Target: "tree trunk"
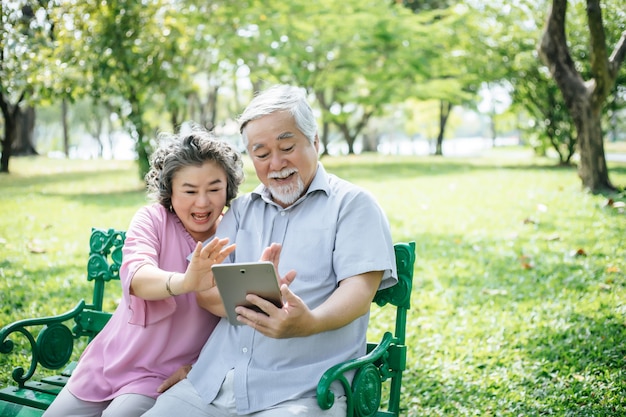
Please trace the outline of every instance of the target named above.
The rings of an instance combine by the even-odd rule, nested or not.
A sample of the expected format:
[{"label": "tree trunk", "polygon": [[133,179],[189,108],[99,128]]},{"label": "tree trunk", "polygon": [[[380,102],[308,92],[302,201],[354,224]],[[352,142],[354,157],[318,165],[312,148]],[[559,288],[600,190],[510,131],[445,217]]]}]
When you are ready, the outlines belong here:
[{"label": "tree trunk", "polygon": [[318,134],[319,138],[320,141],[323,146],[322,156],[327,155],[329,155],[328,147],[329,137],[329,123],[324,121],[323,123],[322,121],[322,127],[321,134]]},{"label": "tree trunk", "polygon": [[435,155],[439,156],[443,155],[442,145],[443,143],[446,125],[453,105],[449,102],[441,99],[440,104],[439,132],[436,141],[436,146]]},{"label": "tree trunk", "polygon": [[210,89],[207,99],[208,113],[209,117],[208,120],[204,121],[204,127],[212,131],[216,127],[217,117],[218,97],[219,87],[215,86]]},{"label": "tree trunk", "polygon": [[170,121],[172,128],[173,132],[178,132],[180,128],[181,124],[181,122],[179,119],[179,113],[181,113],[180,109],[176,106],[172,106],[170,109]]},{"label": "tree trunk", "polygon": [[2,112],[4,120],[4,136],[2,140],[2,153],[0,159],[0,173],[9,173],[9,163],[12,153],[13,143],[16,135],[17,117],[16,113],[19,111],[19,102],[24,97],[22,96],[18,102],[18,104],[12,105],[7,101],[5,95],[0,93],[0,108]]},{"label": "tree trunk", "polygon": [[348,145],[348,154],[353,156],[354,152],[354,144],[356,137],[356,136],[351,134],[347,123],[336,123],[342,133],[345,140]]},{"label": "tree trunk", "polygon": [[67,101],[64,97],[62,100],[62,117],[63,139],[63,150],[66,158],[69,158],[69,135],[68,120],[67,122],[68,116],[68,110]]},{"label": "tree trunk", "polygon": [[150,141],[146,134],[146,124],[143,118],[144,114],[142,105],[137,97],[137,95],[133,90],[129,95],[129,99],[131,106],[131,112],[128,117],[134,129],[131,133],[131,136],[136,140],[135,147],[137,154],[137,159],[139,171],[139,176],[142,180],[150,170],[150,163],[149,158],[152,152]]},{"label": "tree trunk", "polygon": [[377,134],[376,136],[375,132],[369,132],[371,133],[364,134],[363,137],[363,146],[362,151],[365,152],[376,152],[378,147]]},{"label": "tree trunk", "polygon": [[[319,139],[323,145],[323,151],[322,155],[329,155],[328,144],[329,146],[329,140],[330,124],[323,116],[322,121],[322,129],[321,136],[318,134]],[[328,111],[328,106],[326,103],[324,92],[320,90],[316,90],[315,95],[320,105],[323,110]]]},{"label": "tree trunk", "polygon": [[603,135],[601,125],[601,117],[599,111],[594,111],[587,102],[581,101],[575,110],[577,115],[573,117],[577,132],[577,141],[580,158],[580,163],[578,167],[578,174],[582,181],[584,187],[594,192],[607,191],[615,190],[609,179],[603,143]]},{"label": "tree trunk", "polygon": [[583,187],[595,193],[615,190],[609,179],[604,150],[601,123],[602,107],[615,83],[619,68],[626,53],[626,30],[609,58],[608,56],[599,0],[587,0],[587,18],[590,35],[590,54],[592,79],[586,82],[577,70],[574,62],[570,55],[565,34],[565,27],[567,0],[553,0],[552,6],[539,48],[539,53],[549,69],[562,94],[577,131],[577,139],[580,161],[578,172],[581,179]]},{"label": "tree trunk", "polygon": [[12,154],[18,156],[24,156],[37,155],[38,153],[35,148],[34,143],[35,110],[35,108],[30,106],[23,110],[18,106],[15,112],[15,135],[12,150]]},{"label": "tree trunk", "polygon": [[360,119],[355,125],[353,129],[351,130],[348,122],[336,123],[343,135],[345,139],[348,144],[348,154],[354,154],[354,145],[359,134],[363,131],[372,115],[373,115],[373,111],[365,111],[365,109]]}]

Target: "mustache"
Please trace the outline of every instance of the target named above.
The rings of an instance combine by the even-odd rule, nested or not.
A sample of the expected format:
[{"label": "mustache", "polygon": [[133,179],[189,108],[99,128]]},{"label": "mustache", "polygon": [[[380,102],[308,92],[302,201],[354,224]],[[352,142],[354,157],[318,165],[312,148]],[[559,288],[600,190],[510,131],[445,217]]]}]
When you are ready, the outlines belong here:
[{"label": "mustache", "polygon": [[295,168],[286,168],[282,170],[277,172],[272,172],[268,173],[268,178],[274,179],[279,178],[285,178],[294,173],[296,173],[299,171]]}]

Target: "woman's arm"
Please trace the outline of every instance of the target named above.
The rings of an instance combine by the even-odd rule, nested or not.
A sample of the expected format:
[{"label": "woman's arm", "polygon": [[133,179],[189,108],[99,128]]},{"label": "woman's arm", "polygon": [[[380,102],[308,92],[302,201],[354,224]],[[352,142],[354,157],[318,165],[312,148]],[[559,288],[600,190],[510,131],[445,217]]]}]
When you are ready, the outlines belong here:
[{"label": "woman's arm", "polygon": [[189,265],[184,273],[163,270],[151,264],[146,264],[140,267],[135,273],[130,284],[130,293],[146,300],[158,300],[177,295],[193,292],[199,292],[211,289],[214,285],[211,266],[222,262],[235,248],[234,244],[227,246],[228,238],[221,239],[215,238],[203,248],[201,242],[198,242],[194,251]]}]

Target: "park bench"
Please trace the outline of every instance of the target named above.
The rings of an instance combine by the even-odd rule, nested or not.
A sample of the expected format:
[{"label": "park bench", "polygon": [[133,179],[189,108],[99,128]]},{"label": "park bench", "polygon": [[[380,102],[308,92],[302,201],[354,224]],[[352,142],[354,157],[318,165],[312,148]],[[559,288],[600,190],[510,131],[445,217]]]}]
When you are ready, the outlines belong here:
[{"label": "park bench", "polygon": [[[0,417],[40,417],[68,380],[75,365],[77,356],[105,325],[112,313],[103,310],[105,287],[109,281],[118,280],[125,232],[118,230],[93,228],[89,244],[90,249],[86,278],[94,283],[92,302],[79,301],[74,308],[60,315],[22,320],[9,324],[0,329],[0,353],[17,356],[29,364],[28,369],[18,365],[12,371],[13,384],[0,388]],[[319,406],[326,410],[332,406],[335,396],[331,389],[332,381],[339,381],[347,393],[348,416],[398,416],[400,412],[400,401],[402,374],[406,367],[407,348],[405,344],[406,318],[410,303],[415,252],[415,243],[395,243],[399,282],[396,286],[378,292],[374,301],[378,306],[395,306],[395,328],[384,334],[379,343],[368,343],[367,354],[360,358],[336,365],[327,371],[319,381],[317,392]],[[38,376],[37,369],[38,365],[50,371],[62,371],[58,375]],[[355,376],[350,383],[344,374],[353,372]],[[16,335],[22,340],[19,350]]]}]

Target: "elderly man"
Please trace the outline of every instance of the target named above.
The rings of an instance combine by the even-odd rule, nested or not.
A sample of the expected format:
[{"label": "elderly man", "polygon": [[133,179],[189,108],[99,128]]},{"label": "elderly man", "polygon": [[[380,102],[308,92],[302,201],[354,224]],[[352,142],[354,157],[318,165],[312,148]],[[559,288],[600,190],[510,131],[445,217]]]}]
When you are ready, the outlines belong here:
[{"label": "elderly man", "polygon": [[315,117],[302,89],[290,86],[275,86],[256,96],[241,115],[241,133],[261,184],[252,192],[235,199],[219,226],[216,236],[227,237],[238,246],[229,261],[243,262],[259,260],[265,248],[276,243],[282,245],[278,274],[285,276],[296,271],[294,282],[280,286],[284,304],[281,308],[252,294],[247,298],[263,312],[237,307],[238,320],[244,325],[234,326],[222,319],[205,345],[198,360],[187,377],[162,395],[146,416],[227,416],[236,415],[273,416],[345,416],[345,397],[338,398],[331,410],[323,411],[318,407],[315,396],[317,382],[325,370],[339,362],[358,357],[365,353],[370,304],[377,289],[393,285],[397,281],[393,246],[388,222],[381,208],[370,193],[327,172],[318,160],[319,141]]}]

